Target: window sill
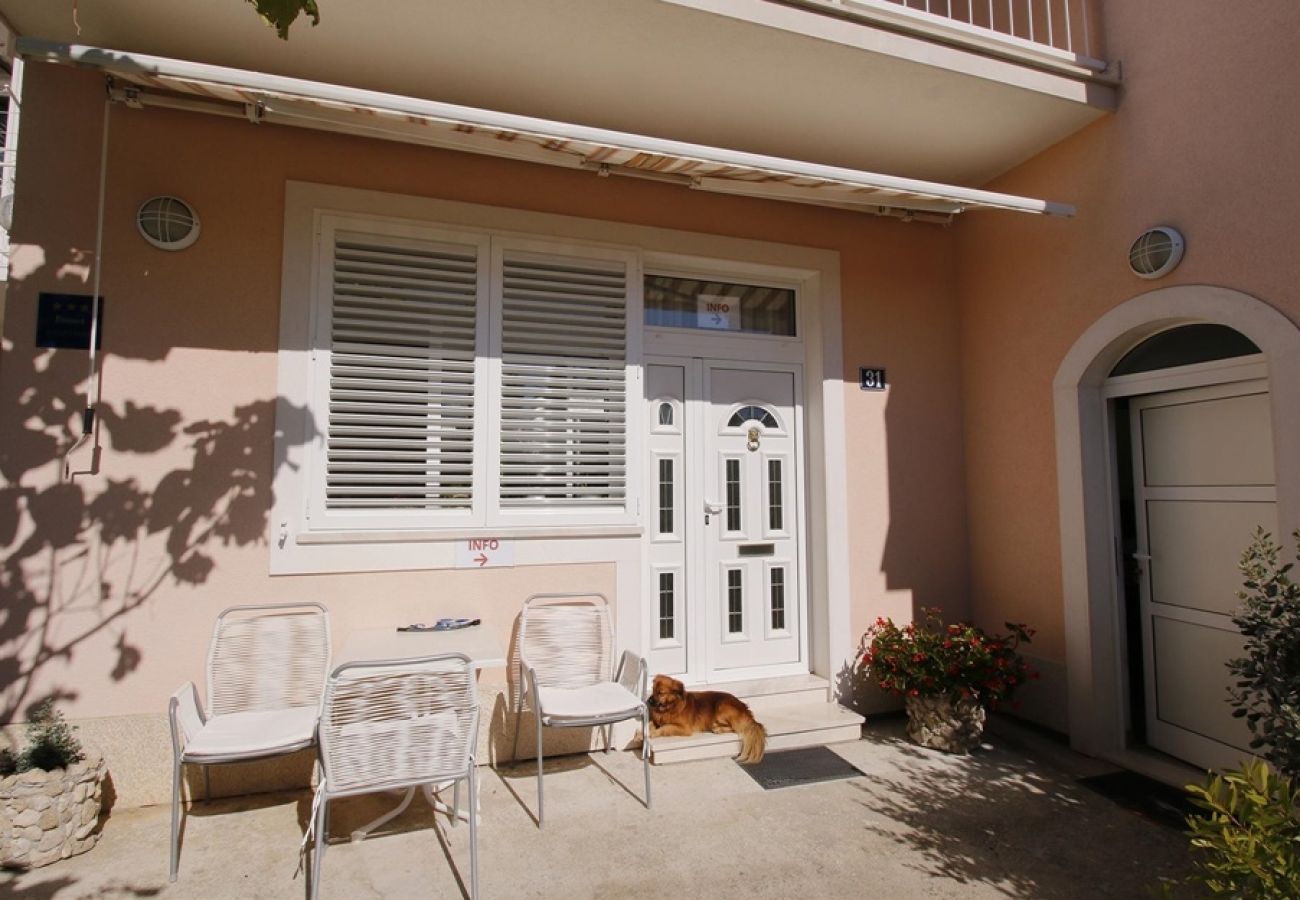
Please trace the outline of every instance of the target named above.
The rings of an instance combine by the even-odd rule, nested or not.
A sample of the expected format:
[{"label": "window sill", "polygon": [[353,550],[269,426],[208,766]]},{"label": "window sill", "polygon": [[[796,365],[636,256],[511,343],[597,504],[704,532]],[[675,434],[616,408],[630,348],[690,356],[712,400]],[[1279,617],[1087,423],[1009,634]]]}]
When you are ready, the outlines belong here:
[{"label": "window sill", "polygon": [[610,526],[528,527],[507,527],[495,530],[479,528],[465,529],[357,530],[319,531],[302,533],[295,536],[295,543],[302,546],[353,544],[430,543],[448,543],[476,539],[556,540],[604,538],[640,538],[644,529],[638,525],[614,525]]}]

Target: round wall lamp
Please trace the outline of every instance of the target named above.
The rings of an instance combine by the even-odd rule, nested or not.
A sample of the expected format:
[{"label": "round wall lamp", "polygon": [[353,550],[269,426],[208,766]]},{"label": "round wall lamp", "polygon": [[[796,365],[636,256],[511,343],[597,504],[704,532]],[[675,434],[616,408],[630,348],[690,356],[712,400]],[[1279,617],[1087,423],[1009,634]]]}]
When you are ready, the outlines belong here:
[{"label": "round wall lamp", "polygon": [[140,233],[149,244],[162,250],[177,251],[191,246],[198,238],[200,231],[200,223],[196,212],[186,201],[174,196],[157,196],[145,201],[137,211],[136,222]]},{"label": "round wall lamp", "polygon": [[1162,277],[1178,266],[1184,254],[1185,242],[1182,235],[1175,228],[1164,226],[1156,226],[1146,231],[1137,238],[1130,247],[1128,259],[1130,270],[1139,277],[1146,279],[1154,279]]}]

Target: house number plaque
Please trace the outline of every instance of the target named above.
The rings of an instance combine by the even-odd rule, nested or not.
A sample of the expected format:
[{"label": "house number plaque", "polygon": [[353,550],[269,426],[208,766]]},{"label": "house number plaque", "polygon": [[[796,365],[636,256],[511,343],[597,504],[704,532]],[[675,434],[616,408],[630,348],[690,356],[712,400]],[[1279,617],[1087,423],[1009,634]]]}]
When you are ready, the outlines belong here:
[{"label": "house number plaque", "polygon": [[886,370],[883,368],[876,368],[860,367],[860,378],[859,380],[860,388],[865,391],[884,391],[887,385],[886,378]]}]

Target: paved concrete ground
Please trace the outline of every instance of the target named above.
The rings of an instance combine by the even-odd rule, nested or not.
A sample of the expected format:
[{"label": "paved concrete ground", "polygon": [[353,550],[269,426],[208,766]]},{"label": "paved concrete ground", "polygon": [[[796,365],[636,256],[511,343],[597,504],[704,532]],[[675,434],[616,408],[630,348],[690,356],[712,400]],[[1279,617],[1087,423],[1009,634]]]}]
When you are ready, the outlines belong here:
[{"label": "paved concrete ground", "polygon": [[[1021,732],[1003,730],[972,757],[952,757],[914,747],[901,739],[901,721],[887,720],[867,726],[863,740],[833,748],[866,773],[854,779],[765,791],[729,759],[654,768],[654,810],[642,808],[640,762],[629,753],[565,758],[547,766],[547,827],[538,831],[532,816],[536,794],[532,766],[484,771],[480,843],[481,896],[487,898],[551,897],[722,898],[952,897],[1141,898],[1160,875],[1178,876],[1188,868],[1187,841],[1178,831],[1150,822],[1073,783],[1075,776],[1097,772],[1097,765]],[[167,885],[168,808],[122,810],[108,818],[100,845],[85,855],[28,873],[0,876],[0,895],[22,899],[94,897],[303,898],[305,877],[294,877],[297,851],[311,799],[305,793],[265,795],[198,805],[188,818],[178,883]],[[356,845],[346,841],[350,829],[394,805],[390,795],[338,802],[322,880],[322,898],[460,897],[459,871],[468,872],[468,828],[449,828],[418,801],[387,832]]]}]

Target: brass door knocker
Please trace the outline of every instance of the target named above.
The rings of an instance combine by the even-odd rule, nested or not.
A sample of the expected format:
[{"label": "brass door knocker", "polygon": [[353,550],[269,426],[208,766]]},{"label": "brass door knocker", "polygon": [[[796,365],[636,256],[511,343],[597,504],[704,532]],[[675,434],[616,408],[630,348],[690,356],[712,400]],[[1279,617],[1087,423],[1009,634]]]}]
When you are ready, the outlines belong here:
[{"label": "brass door knocker", "polygon": [[747,440],[747,449],[751,452],[758,451],[760,444],[760,429],[756,427],[752,427],[748,429]]}]

